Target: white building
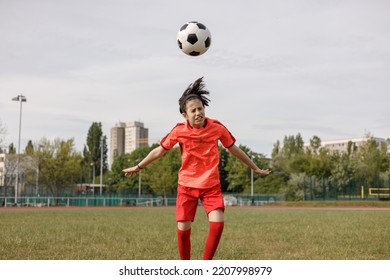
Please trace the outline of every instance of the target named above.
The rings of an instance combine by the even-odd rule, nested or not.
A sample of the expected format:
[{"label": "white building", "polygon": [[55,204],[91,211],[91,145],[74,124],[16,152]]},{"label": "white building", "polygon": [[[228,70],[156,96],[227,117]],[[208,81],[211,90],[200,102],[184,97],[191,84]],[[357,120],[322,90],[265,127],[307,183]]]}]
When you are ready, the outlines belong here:
[{"label": "white building", "polygon": [[129,122],[127,123],[123,122],[119,122],[111,129],[110,142],[110,168],[114,161],[117,157],[126,153],[130,153],[136,149],[143,146],[148,146],[148,129],[143,126],[145,125],[141,122]]},{"label": "white building", "polygon": [[375,141],[378,145],[379,147],[383,145],[388,146],[387,140],[383,138],[371,137],[363,137],[361,138],[356,138],[339,140],[325,141],[321,141],[321,147],[323,147],[327,149],[331,152],[335,152],[337,151],[343,153],[343,152],[347,152],[348,148],[348,143],[351,142],[358,148],[364,144],[369,140],[371,139]]},{"label": "white building", "polygon": [[124,142],[125,140],[124,151],[126,153],[130,153],[136,149],[143,146],[148,146],[148,129],[144,128],[144,124],[141,122],[128,122],[130,123],[126,123],[125,131],[125,135]]}]

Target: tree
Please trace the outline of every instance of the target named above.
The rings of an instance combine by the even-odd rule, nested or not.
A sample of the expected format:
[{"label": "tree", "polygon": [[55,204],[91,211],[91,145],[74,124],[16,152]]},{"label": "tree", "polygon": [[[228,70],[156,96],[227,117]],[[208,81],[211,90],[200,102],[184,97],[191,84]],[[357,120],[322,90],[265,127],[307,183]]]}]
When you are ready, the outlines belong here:
[{"label": "tree", "polygon": [[304,142],[299,132],[296,136],[284,136],[283,147],[278,140],[275,144],[272,153],[272,160],[271,165],[274,171],[274,169],[287,180],[288,180],[291,173],[300,172],[304,169],[307,164],[307,158],[305,158],[304,147]]},{"label": "tree", "polygon": [[318,154],[314,155],[309,159],[310,165],[309,169],[307,173],[309,175],[319,177],[317,178],[325,177],[327,178],[331,176],[333,168],[334,162],[332,157],[326,149],[320,149]]},{"label": "tree", "polygon": [[294,156],[305,153],[304,152],[304,142],[302,137],[300,133],[298,133],[295,137],[291,135],[292,136],[285,136],[282,151],[283,155],[290,159]]},{"label": "tree", "polygon": [[[267,184],[272,185],[272,189],[276,191],[279,185],[279,190],[282,190],[290,179],[292,174],[305,172],[308,167],[308,159],[305,153],[304,146],[304,142],[302,138],[300,132],[295,136],[291,135],[289,136],[285,136],[283,141],[283,145],[281,145],[279,140],[274,144],[270,166],[272,170],[271,176],[266,180]],[[271,180],[273,181],[271,184]]]},{"label": "tree", "polygon": [[[332,168],[330,178],[331,183],[336,186],[339,191],[343,191],[344,194],[348,186],[353,181],[354,175],[354,171],[352,158],[353,154],[349,152],[345,153],[341,153],[337,152],[332,155]],[[350,151],[350,149],[347,150]]]},{"label": "tree", "polygon": [[6,196],[11,194],[14,193],[15,182],[17,173],[17,155],[15,154],[7,154],[5,158],[4,165],[4,175],[3,173],[4,179],[4,195]]},{"label": "tree", "polygon": [[219,153],[220,161],[218,169],[219,171],[221,186],[222,192],[226,192],[227,191],[229,186],[229,182],[227,180],[228,173],[226,169],[227,164],[229,157],[229,153],[227,150],[227,149],[220,145],[218,148],[219,148]]},{"label": "tree", "polygon": [[149,171],[149,166],[147,169],[143,170],[141,175],[137,176],[129,177],[125,177],[122,170],[130,166],[135,165],[143,159],[155,146],[150,147],[141,147],[135,150],[129,154],[124,154],[116,158],[113,163],[111,167],[111,172],[107,176],[106,183],[108,179],[108,183],[110,186],[110,191],[113,192],[124,195],[125,194],[138,194],[138,187],[140,176],[142,176],[141,181],[142,179],[142,193],[151,193],[150,186],[149,187],[147,180],[143,180],[145,173]]},{"label": "tree", "polygon": [[50,141],[45,139],[41,140],[41,144],[42,149],[38,149],[40,154],[40,164],[39,162],[40,170],[39,181],[41,185],[47,189],[52,195],[56,197],[61,194],[67,188],[73,188],[78,183],[80,178],[82,175],[82,158],[80,154],[75,151],[73,139],[63,140],[58,138],[52,141]]},{"label": "tree", "polygon": [[[248,167],[233,155],[229,153],[228,160],[226,166],[226,170],[228,174],[226,179],[229,184],[228,191],[239,193],[243,191],[246,187],[250,186],[250,171]],[[240,145],[239,148],[243,150],[247,155],[251,151],[245,146]]]},{"label": "tree", "polygon": [[279,155],[280,153],[281,155],[281,152],[282,148],[279,140],[277,140],[275,144],[274,143],[273,148],[271,156],[273,158]]},{"label": "tree", "polygon": [[366,180],[369,185],[375,185],[378,181],[381,173],[389,170],[390,163],[389,156],[387,153],[387,146],[383,145],[379,147],[375,140],[372,138],[365,143],[359,147],[353,158],[354,164],[355,174],[359,179]]},{"label": "tree", "polygon": [[305,174],[301,173],[302,174],[293,174],[285,187],[283,191],[285,193],[287,201],[288,200],[295,201],[299,201],[304,199],[304,188]]},{"label": "tree", "polygon": [[[254,193],[269,194],[273,194],[278,193],[278,187],[279,183],[277,174],[276,174],[272,173],[266,176],[255,174],[253,174],[254,178]],[[260,153],[256,153],[252,152],[248,155],[250,155],[255,164],[261,168],[262,169],[266,169],[270,168],[270,159],[268,158],[264,155]],[[249,189],[245,190],[249,192]]]},{"label": "tree", "polygon": [[284,189],[283,188],[286,184],[285,179],[281,176],[273,171],[268,175],[265,177],[259,176],[254,182],[254,193],[263,194],[273,194],[284,193]]},{"label": "tree", "polygon": [[102,124],[94,121],[88,131],[86,142],[83,152],[85,166],[89,166],[93,165],[95,169],[95,176],[100,176],[101,158],[101,149],[103,149],[103,174],[107,169],[108,171],[107,154],[108,150],[107,145],[107,138],[103,135],[102,128]]},{"label": "tree", "polygon": [[15,148],[13,143],[9,144],[8,150],[8,154],[16,154],[16,148]]},{"label": "tree", "polygon": [[313,151],[315,155],[316,154],[317,154],[321,146],[321,139],[317,136],[313,136],[310,140],[310,151]]},{"label": "tree", "polygon": [[157,161],[149,165],[146,169],[141,171],[142,174],[146,174],[143,176],[145,182],[149,184],[154,194],[161,195],[165,198],[168,194],[172,194],[176,192],[178,181],[178,172],[180,168],[181,163],[180,156],[180,152],[179,148],[173,148]]},{"label": "tree", "polygon": [[0,153],[4,152],[3,151],[3,145],[6,133],[6,129],[3,125],[1,119],[0,122]]},{"label": "tree", "polygon": [[[250,168],[243,163],[236,157],[229,153],[227,158],[227,162],[225,166],[225,170],[227,173],[226,180],[229,184],[227,190],[233,192],[249,192],[251,185],[251,172]],[[251,151],[249,148],[243,145],[240,145],[239,148],[245,152],[252,160],[255,164],[261,168],[269,168],[269,160],[266,159],[264,155]],[[255,174],[255,179],[260,177]]]},{"label": "tree", "polygon": [[25,154],[28,155],[34,155],[34,148],[33,144],[31,140],[29,140],[26,146],[25,150]]},{"label": "tree", "polygon": [[136,185],[136,177],[125,177],[122,171],[125,168],[131,165],[132,160],[130,154],[124,154],[117,157],[114,161],[111,167],[111,170],[107,176],[108,183],[109,187],[107,191],[110,193],[126,194],[130,194]]}]

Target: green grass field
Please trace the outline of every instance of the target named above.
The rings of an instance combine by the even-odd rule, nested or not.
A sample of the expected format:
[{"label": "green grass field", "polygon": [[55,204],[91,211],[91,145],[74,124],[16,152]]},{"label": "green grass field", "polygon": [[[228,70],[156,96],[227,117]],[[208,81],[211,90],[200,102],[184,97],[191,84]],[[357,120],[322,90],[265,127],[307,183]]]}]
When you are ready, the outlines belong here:
[{"label": "green grass field", "polygon": [[[69,209],[0,209],[0,258],[4,260],[50,260],[152,260],[156,259],[167,260],[178,259],[176,236],[175,208],[94,208]],[[225,229],[215,259],[244,260],[333,260],[337,259],[348,260],[390,260],[390,210],[359,208],[329,208],[317,207],[307,208],[298,206],[288,208],[282,207],[226,208],[226,218]],[[208,226],[204,210],[199,207],[192,231],[192,259],[201,259]]]}]

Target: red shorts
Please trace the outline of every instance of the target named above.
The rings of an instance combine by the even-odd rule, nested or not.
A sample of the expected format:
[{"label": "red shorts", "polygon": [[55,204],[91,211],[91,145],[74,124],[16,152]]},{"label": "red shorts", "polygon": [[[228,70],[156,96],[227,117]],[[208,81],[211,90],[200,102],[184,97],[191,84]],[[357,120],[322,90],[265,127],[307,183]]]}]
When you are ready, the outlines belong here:
[{"label": "red shorts", "polygon": [[200,199],[204,207],[207,214],[214,210],[218,209],[222,209],[224,212],[224,202],[220,185],[205,189],[192,188],[179,185],[176,203],[176,221],[194,221],[195,216],[198,204],[198,200]]}]

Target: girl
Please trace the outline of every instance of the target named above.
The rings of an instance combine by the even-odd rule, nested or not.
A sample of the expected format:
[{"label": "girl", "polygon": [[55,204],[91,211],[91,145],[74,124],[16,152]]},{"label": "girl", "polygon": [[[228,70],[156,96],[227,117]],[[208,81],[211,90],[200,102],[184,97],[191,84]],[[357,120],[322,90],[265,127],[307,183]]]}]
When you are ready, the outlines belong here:
[{"label": "girl", "polygon": [[209,230],[205,245],[202,259],[211,260],[216,252],[224,227],[224,202],[221,190],[218,168],[219,160],[218,142],[220,141],[227,150],[258,174],[268,175],[271,171],[261,169],[239,148],[235,144],[235,139],[224,125],[218,121],[206,117],[205,108],[210,101],[205,95],[210,94],[205,88],[203,77],[198,79],[185,90],[179,101],[179,109],[186,121],[176,125],[162,140],[159,147],[155,148],[142,160],[135,166],[123,170],[125,176],[137,174],[140,170],[161,157],[178,143],[180,147],[182,163],[178,178],[178,191],[176,205],[176,212],[178,247],[180,258],[189,261],[191,253],[191,244],[190,240],[191,226],[195,216],[199,198],[204,206],[209,222]]}]

